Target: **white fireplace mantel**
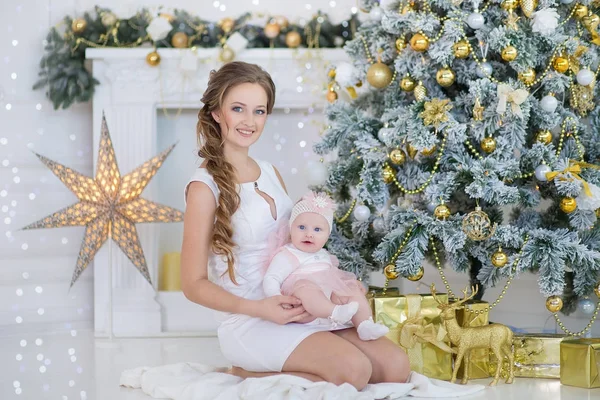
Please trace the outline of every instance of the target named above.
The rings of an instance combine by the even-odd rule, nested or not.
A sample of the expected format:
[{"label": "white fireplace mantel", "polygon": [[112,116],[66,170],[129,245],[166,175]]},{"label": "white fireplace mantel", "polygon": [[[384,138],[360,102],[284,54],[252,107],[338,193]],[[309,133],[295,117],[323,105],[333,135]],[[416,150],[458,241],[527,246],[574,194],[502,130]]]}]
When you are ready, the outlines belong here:
[{"label": "white fireplace mantel", "polygon": [[[197,71],[186,72],[180,67],[182,56],[192,50],[158,49],[162,61],[154,68],[146,64],[146,55],[153,50],[149,48],[123,49],[91,49],[86,50],[86,57],[92,61],[94,78],[100,82],[93,97],[93,128],[94,158],[97,154],[102,116],[105,112],[121,173],[126,173],[163,150],[157,148],[157,108],[181,108],[198,109],[211,70],[219,68],[218,49],[198,49],[195,54],[198,60]],[[122,252],[116,248],[112,253],[113,331],[116,336],[152,336],[185,334],[215,334],[216,326],[211,311],[187,301],[181,292],[158,292],[158,227],[154,224],[144,224],[137,227],[153,284],[151,287]],[[346,54],[342,49],[300,50],[280,49],[250,49],[240,53],[237,60],[259,64],[272,75],[277,88],[275,107],[295,109],[321,108],[324,104],[327,80],[326,65],[348,60]],[[109,285],[108,252],[105,245],[97,254],[94,261],[94,306],[95,332],[98,337],[108,335]],[[148,188],[142,195],[151,201],[155,194]]]}]

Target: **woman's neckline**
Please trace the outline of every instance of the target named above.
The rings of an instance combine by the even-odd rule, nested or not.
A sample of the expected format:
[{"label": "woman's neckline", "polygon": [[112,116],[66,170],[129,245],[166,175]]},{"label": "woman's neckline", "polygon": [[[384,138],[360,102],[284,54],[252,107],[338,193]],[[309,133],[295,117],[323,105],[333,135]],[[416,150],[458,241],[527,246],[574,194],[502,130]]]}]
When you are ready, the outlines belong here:
[{"label": "woman's neckline", "polygon": [[259,181],[261,178],[263,174],[263,172],[261,164],[259,162],[252,158],[249,158],[253,161],[258,165],[259,169],[259,176],[254,180],[253,180],[246,182],[242,182],[238,184],[240,185],[252,185]]}]

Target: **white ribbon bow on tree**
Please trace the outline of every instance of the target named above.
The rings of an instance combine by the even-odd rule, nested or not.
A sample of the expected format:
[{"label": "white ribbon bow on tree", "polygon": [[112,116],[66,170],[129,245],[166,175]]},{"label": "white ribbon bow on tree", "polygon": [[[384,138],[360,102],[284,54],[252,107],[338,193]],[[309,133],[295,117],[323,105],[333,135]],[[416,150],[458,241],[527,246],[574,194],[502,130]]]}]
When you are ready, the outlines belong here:
[{"label": "white ribbon bow on tree", "polygon": [[522,120],[523,116],[520,106],[527,98],[529,94],[528,90],[523,89],[519,89],[515,90],[508,84],[501,83],[497,86],[498,104],[496,110],[497,113],[502,114],[506,111],[507,102],[511,102],[511,109],[513,114],[519,116]]}]

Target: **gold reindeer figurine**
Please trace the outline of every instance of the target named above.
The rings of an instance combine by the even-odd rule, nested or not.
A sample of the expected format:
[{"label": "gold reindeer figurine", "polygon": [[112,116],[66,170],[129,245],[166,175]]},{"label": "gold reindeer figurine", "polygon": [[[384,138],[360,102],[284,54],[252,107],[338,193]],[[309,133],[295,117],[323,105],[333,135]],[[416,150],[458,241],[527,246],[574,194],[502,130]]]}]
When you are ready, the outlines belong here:
[{"label": "gold reindeer figurine", "polygon": [[462,291],[464,294],[464,298],[455,302],[450,304],[440,301],[436,295],[435,285],[432,284],[430,289],[434,298],[438,303],[441,310],[441,317],[444,323],[450,340],[453,345],[457,347],[457,354],[452,376],[451,382],[454,383],[463,358],[465,363],[464,373],[461,383],[465,384],[469,381],[470,351],[475,348],[488,348],[495,354],[497,361],[497,365],[495,377],[489,385],[492,386],[496,385],[499,379],[502,367],[503,356],[507,356],[509,360],[509,371],[506,383],[512,383],[514,379],[512,346],[513,334],[509,328],[500,324],[490,324],[486,326],[472,327],[462,328],[458,323],[455,317],[455,311],[465,303],[476,295],[478,289],[472,287],[470,296],[467,295],[468,287]]}]

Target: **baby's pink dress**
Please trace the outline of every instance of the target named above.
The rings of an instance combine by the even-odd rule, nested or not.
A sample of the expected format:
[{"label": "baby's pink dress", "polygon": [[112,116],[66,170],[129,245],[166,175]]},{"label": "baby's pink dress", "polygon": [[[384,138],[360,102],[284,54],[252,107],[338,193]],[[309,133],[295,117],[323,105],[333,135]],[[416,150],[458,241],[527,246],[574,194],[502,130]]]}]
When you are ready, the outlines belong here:
[{"label": "baby's pink dress", "polygon": [[293,270],[283,282],[281,289],[282,294],[287,295],[291,295],[299,288],[308,285],[313,285],[323,291],[328,298],[334,293],[339,296],[362,295],[360,284],[354,274],[338,269],[338,262],[337,258],[329,253],[324,248],[314,253],[309,253],[299,250],[292,244],[286,244],[280,251],[286,255],[290,263],[294,266]]}]

